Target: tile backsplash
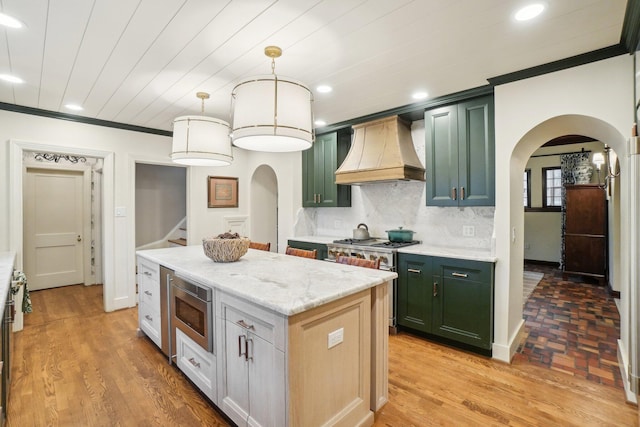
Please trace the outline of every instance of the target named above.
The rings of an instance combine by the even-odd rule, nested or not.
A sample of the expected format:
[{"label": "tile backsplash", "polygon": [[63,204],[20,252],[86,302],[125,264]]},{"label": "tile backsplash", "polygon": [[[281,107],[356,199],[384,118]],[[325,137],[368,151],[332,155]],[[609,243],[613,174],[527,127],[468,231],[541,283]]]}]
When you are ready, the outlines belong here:
[{"label": "tile backsplash", "polygon": [[[338,238],[352,237],[353,231],[360,222],[367,225],[372,236],[386,238],[386,230],[396,229],[400,226],[415,231],[414,238],[428,244],[443,246],[491,249],[494,224],[494,207],[433,207],[425,205],[426,191],[424,182],[409,182],[400,181],[370,184],[359,186],[352,186],[352,208],[301,208],[298,212],[295,228],[296,236],[316,235],[321,236],[334,236]],[[424,121],[417,121],[412,124],[412,136],[419,158],[424,159]]]}]

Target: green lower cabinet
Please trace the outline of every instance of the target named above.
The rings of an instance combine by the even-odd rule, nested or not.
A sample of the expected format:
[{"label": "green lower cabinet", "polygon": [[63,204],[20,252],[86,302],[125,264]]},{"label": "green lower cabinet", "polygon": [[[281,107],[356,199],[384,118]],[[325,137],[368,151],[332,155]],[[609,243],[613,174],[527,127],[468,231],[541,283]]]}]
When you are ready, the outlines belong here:
[{"label": "green lower cabinet", "polygon": [[434,289],[432,305],[433,309],[432,333],[450,339],[484,349],[490,350],[493,339],[493,264],[484,262],[451,259],[447,258],[433,258],[433,275]]},{"label": "green lower cabinet", "polygon": [[299,249],[310,250],[317,250],[316,259],[321,260],[325,260],[328,256],[328,249],[326,244],[321,244],[309,242],[294,240],[288,240],[288,246]]},{"label": "green lower cabinet", "polygon": [[431,288],[429,285],[429,279],[431,275],[431,265],[430,258],[418,255],[400,254],[398,266],[398,285],[397,293],[398,297],[397,308],[397,324],[424,332],[430,332],[432,328],[431,314],[432,310]]},{"label": "green lower cabinet", "polygon": [[408,328],[484,350],[491,350],[493,339],[493,303],[494,263],[463,260],[400,253],[398,257],[397,321],[399,326]]}]

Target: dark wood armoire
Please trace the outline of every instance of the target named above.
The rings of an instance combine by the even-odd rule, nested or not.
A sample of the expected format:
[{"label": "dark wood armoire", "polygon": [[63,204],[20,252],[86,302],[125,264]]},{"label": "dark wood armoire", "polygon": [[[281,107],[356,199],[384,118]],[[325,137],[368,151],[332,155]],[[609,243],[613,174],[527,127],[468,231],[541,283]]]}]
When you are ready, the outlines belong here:
[{"label": "dark wood armoire", "polygon": [[605,190],[597,185],[586,184],[588,185],[566,185],[566,211],[564,237],[565,244],[563,277],[566,278],[570,274],[575,274],[597,278],[602,286],[607,283],[607,222],[607,202]]}]

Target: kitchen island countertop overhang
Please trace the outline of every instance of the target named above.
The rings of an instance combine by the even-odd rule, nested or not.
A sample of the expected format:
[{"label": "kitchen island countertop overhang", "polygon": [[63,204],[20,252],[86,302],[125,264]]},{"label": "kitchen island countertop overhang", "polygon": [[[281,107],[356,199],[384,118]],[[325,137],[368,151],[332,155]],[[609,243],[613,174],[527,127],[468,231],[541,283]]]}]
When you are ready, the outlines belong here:
[{"label": "kitchen island countertop overhang", "polygon": [[390,281],[397,277],[398,273],[320,261],[270,252],[249,249],[247,253],[236,262],[226,263],[214,262],[205,255],[200,245],[138,251],[137,255],[172,269],[180,277],[208,286],[217,288],[236,296],[258,304],[286,316],[291,316]]}]

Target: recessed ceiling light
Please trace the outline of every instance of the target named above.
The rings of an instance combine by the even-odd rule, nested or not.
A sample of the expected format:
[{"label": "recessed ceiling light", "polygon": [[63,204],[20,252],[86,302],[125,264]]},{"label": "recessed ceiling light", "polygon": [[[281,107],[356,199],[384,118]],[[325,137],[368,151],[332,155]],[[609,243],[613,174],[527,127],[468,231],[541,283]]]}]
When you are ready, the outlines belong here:
[{"label": "recessed ceiling light", "polygon": [[23,80],[18,77],[12,75],[6,74],[0,74],[0,80],[7,81],[5,82],[20,84],[18,83],[23,83]]},{"label": "recessed ceiling light", "polygon": [[331,87],[327,85],[321,85],[316,88],[316,90],[320,93],[328,93],[332,91],[332,87]]},{"label": "recessed ceiling light", "polygon": [[1,13],[0,14],[0,25],[1,25],[12,28],[21,28],[25,25],[22,22],[15,18],[5,14]]},{"label": "recessed ceiling light", "polygon": [[412,96],[413,99],[418,100],[424,99],[428,97],[428,93],[423,91],[418,91],[420,92],[415,92]]},{"label": "recessed ceiling light", "polygon": [[542,13],[545,9],[545,5],[541,3],[536,3],[524,7],[517,11],[515,15],[515,19],[519,21],[524,21],[532,19],[536,17]]},{"label": "recessed ceiling light", "polygon": [[75,104],[65,104],[65,108],[70,109],[68,110],[78,111],[82,111],[83,109],[83,107],[79,105]]},{"label": "recessed ceiling light", "polygon": [[314,123],[317,126],[322,127],[320,126],[325,126],[327,124],[326,121],[318,119],[319,120],[315,120]]}]

